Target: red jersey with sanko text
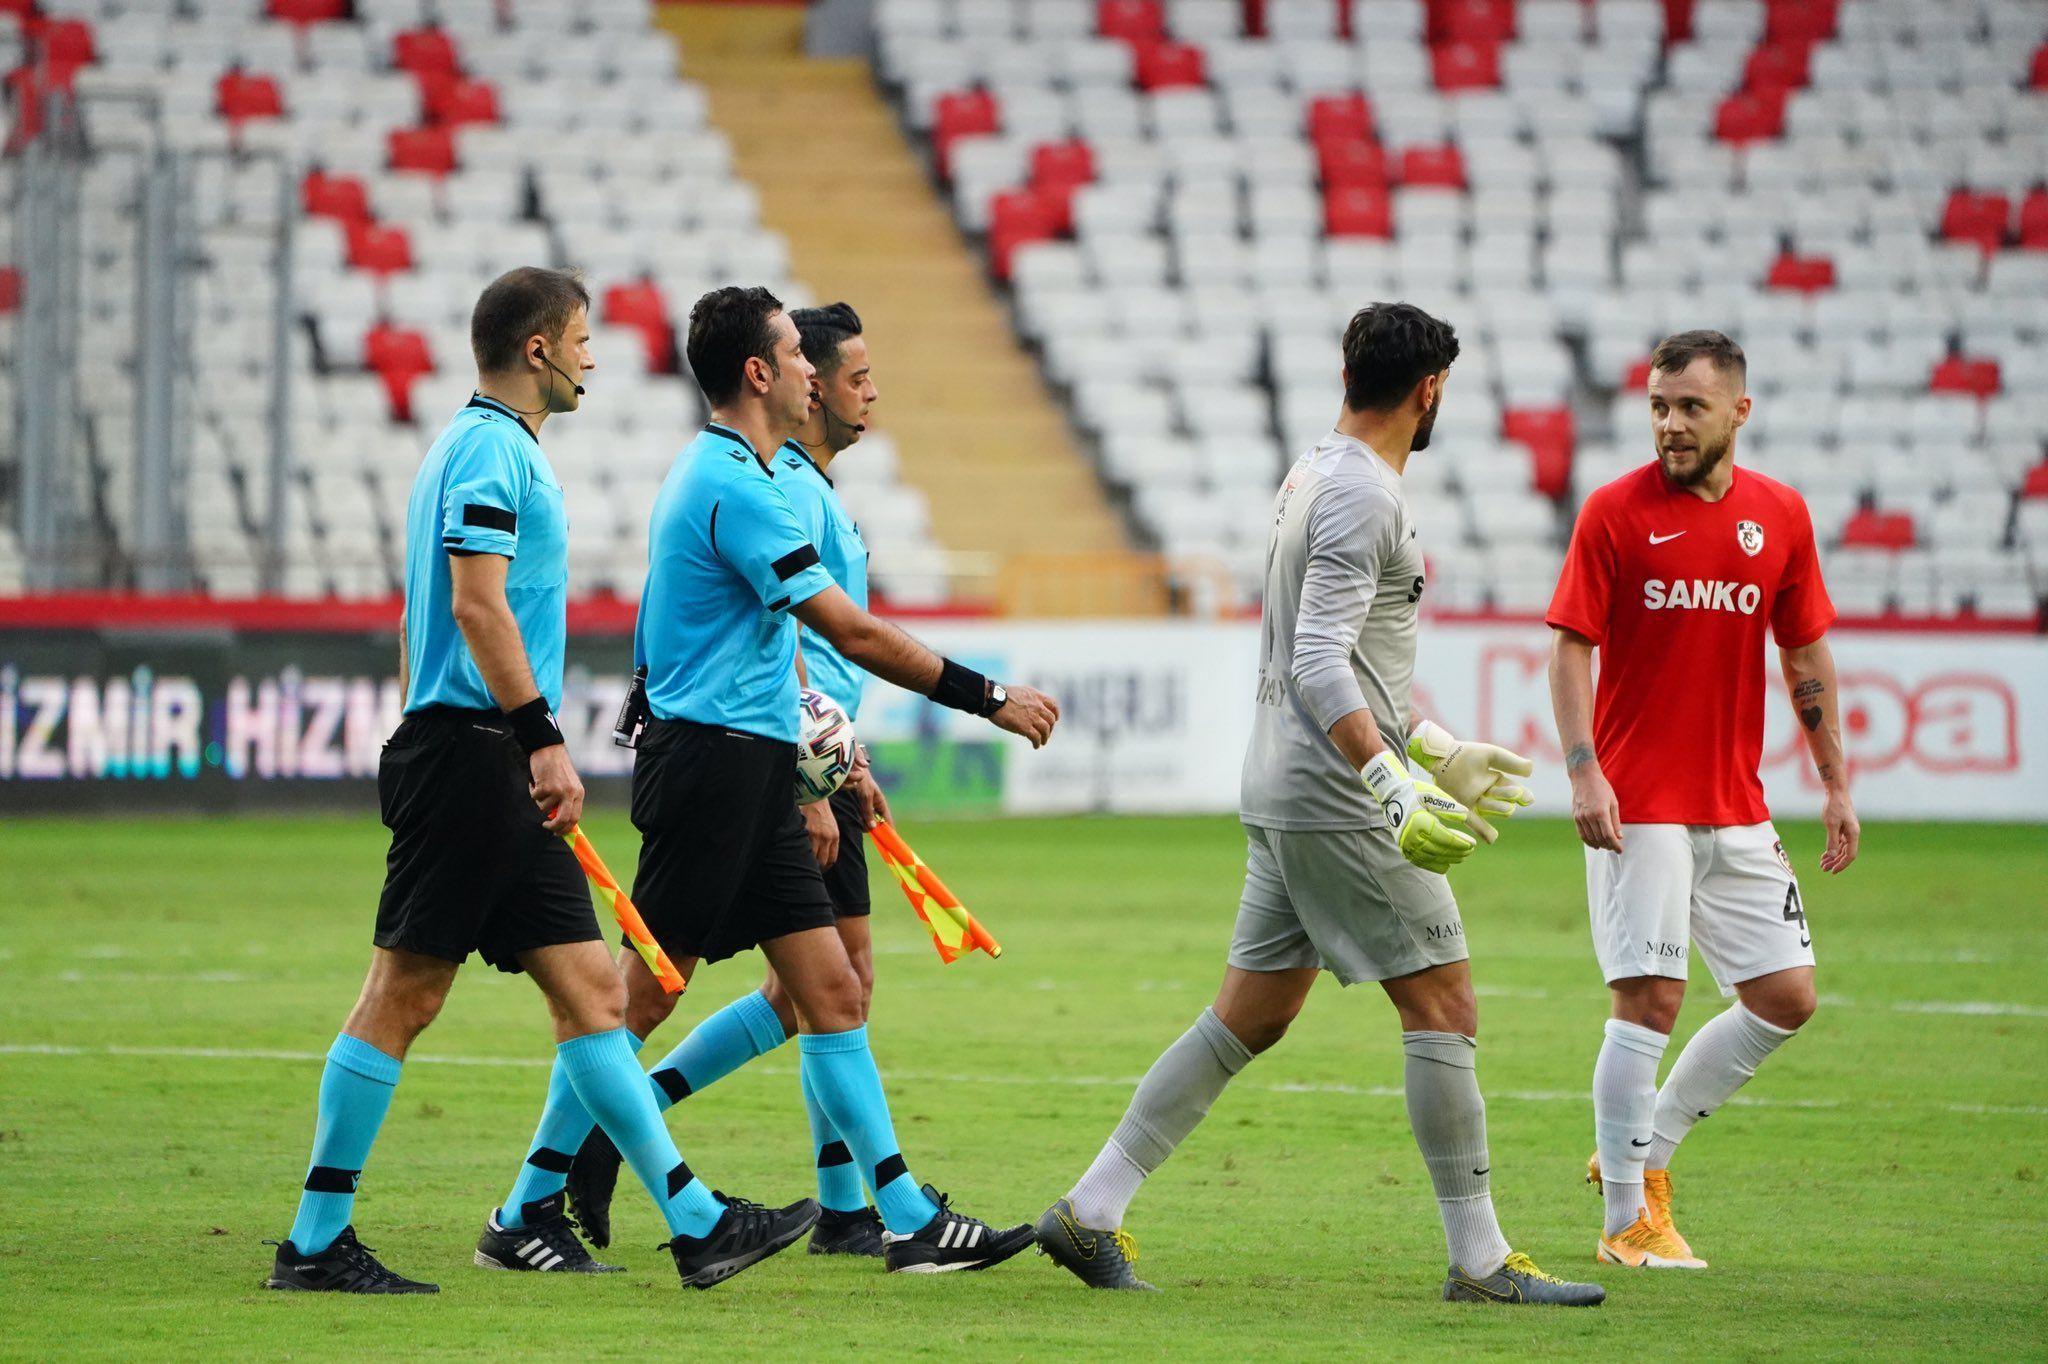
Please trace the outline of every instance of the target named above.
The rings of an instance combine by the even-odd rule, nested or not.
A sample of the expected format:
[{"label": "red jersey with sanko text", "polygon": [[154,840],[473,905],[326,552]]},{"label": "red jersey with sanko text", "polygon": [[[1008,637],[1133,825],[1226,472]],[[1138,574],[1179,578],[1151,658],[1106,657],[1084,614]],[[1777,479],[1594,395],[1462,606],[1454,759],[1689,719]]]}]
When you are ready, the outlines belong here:
[{"label": "red jersey with sanko text", "polygon": [[1713,503],[1671,484],[1654,461],[1594,491],[1581,508],[1546,622],[1586,637],[1599,648],[1594,730],[1596,756],[1617,797],[1622,822],[1733,826],[1756,824],[1769,818],[1759,775],[1762,747],[1766,624],[1780,648],[1800,648],[1823,635],[1836,617],[1821,575],[1809,512],[1796,490],[1752,470],[1737,468],[1729,492]]}]

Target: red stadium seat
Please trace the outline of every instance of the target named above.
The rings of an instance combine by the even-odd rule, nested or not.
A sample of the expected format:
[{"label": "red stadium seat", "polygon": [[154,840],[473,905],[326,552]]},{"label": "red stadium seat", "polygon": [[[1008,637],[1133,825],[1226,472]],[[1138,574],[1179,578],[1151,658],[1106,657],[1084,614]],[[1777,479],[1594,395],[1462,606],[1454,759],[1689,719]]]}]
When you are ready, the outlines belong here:
[{"label": "red stadium seat", "polygon": [[963,136],[990,134],[1000,131],[1000,111],[995,97],[986,90],[974,89],[942,94],[935,99],[932,137],[941,176],[950,178],[950,151],[953,143]]},{"label": "red stadium seat", "polygon": [[25,21],[31,18],[39,0],[0,0],[0,16],[10,16],[19,21]]},{"label": "red stadium seat", "polygon": [[1465,187],[1465,171],[1461,153],[1455,145],[1431,147],[1409,147],[1400,152],[1399,179],[1404,186],[1459,188]]},{"label": "red stadium seat", "polygon": [[2019,246],[2035,250],[2048,250],[2048,189],[2037,187],[2029,192],[2022,202],[2019,214]]},{"label": "red stadium seat", "polygon": [[1097,31],[1101,36],[1135,42],[1157,40],[1164,35],[1164,7],[1160,0],[1099,0],[1097,8]]},{"label": "red stadium seat", "polygon": [[1325,232],[1332,237],[1392,238],[1393,233],[1391,200],[1387,189],[1362,185],[1327,187],[1325,194]]},{"label": "red stadium seat", "polygon": [[1547,497],[1559,498],[1569,491],[1575,440],[1575,423],[1569,407],[1511,408],[1503,413],[1502,436],[1525,446],[1531,453],[1532,486]]},{"label": "red stadium seat", "polygon": [[1059,185],[1081,186],[1095,180],[1095,164],[1092,150],[1087,142],[1078,140],[1037,144],[1031,154],[1031,182],[1038,186]]},{"label": "red stadium seat", "polygon": [[1197,88],[1207,84],[1206,63],[1202,50],[1195,45],[1166,41],[1153,41],[1134,45],[1136,84],[1147,91],[1181,88]]},{"label": "red stadium seat", "polygon": [[1687,41],[1693,37],[1693,17],[1697,0],[1663,0],[1666,36],[1667,42],[1673,43]]},{"label": "red stadium seat", "polygon": [[1368,140],[1374,136],[1374,124],[1370,104],[1362,94],[1323,96],[1310,101],[1307,117],[1307,129],[1311,140],[1319,145],[1332,141],[1353,141]]},{"label": "red stadium seat", "polygon": [[1351,141],[1334,141],[1319,143],[1318,150],[1322,184],[1330,188],[1357,186],[1383,188],[1389,181],[1389,170],[1385,151],[1378,143],[1362,139]]},{"label": "red stadium seat", "polygon": [[1498,88],[1500,84],[1499,45],[1492,42],[1461,41],[1439,44],[1431,49],[1433,79],[1438,90],[1445,91]]},{"label": "red stadium seat", "polygon": [[2048,42],[2044,42],[2035,52],[2031,64],[2029,81],[2030,87],[2036,90],[2048,90]]},{"label": "red stadium seat", "polygon": [[432,25],[398,32],[392,39],[391,66],[417,76],[430,71],[454,72],[460,67],[454,42],[448,34],[438,27]]},{"label": "red stadium seat", "polygon": [[1952,354],[1935,366],[1930,377],[1929,392],[1964,394],[1983,399],[1995,395],[2001,387],[2000,367],[1995,359]]},{"label": "red stadium seat", "polygon": [[1781,41],[1758,46],[1751,54],[1745,67],[1744,89],[1786,92],[1805,87],[1810,77],[1811,44],[1800,41]]},{"label": "red stadium seat", "polygon": [[308,172],[303,181],[301,197],[302,210],[307,216],[332,218],[344,223],[369,221],[372,217],[366,188],[360,178],[334,174],[318,168]]},{"label": "red stadium seat", "polygon": [[276,81],[267,75],[253,75],[236,68],[222,74],[216,84],[216,113],[233,123],[254,119],[283,117],[285,111],[281,94]]},{"label": "red stadium seat", "polygon": [[412,420],[411,391],[418,378],[434,371],[435,367],[427,339],[423,333],[381,320],[371,327],[364,340],[363,366],[377,374],[384,384],[394,420],[404,422]]},{"label": "red stadium seat", "polygon": [[278,20],[303,24],[344,19],[348,16],[349,0],[269,0],[267,9],[271,17]]},{"label": "red stadium seat", "polygon": [[612,286],[604,291],[600,301],[602,321],[607,324],[632,328],[640,333],[646,351],[648,372],[659,374],[673,372],[675,367],[675,335],[663,294],[652,279],[643,279]]},{"label": "red stadium seat", "polygon": [[1515,0],[1434,0],[1429,9],[1428,37],[1434,42],[1475,42],[1495,44],[1513,39],[1515,29]]},{"label": "red stadium seat", "polygon": [[1773,290],[1812,293],[1827,291],[1835,286],[1835,273],[1832,259],[1820,256],[1801,256],[1788,252],[1780,255],[1771,267],[1767,279],[1767,286]]},{"label": "red stadium seat", "polygon": [[1716,115],[1715,136],[1721,141],[1738,144],[1779,138],[1783,133],[1786,98],[1786,91],[1765,89],[1738,92],[1722,102]]},{"label": "red stadium seat", "polygon": [[1008,279],[1016,250],[1024,244],[1051,239],[1058,234],[1060,206],[1029,187],[997,193],[990,201],[990,225],[987,239],[994,272],[999,279]]},{"label": "red stadium seat", "polygon": [[1913,518],[1909,513],[1865,508],[1855,512],[1844,526],[1841,541],[1844,547],[1870,548],[1899,551],[1912,548],[1917,540]]},{"label": "red stadium seat", "polygon": [[19,269],[13,266],[0,266],[0,314],[10,314],[18,311],[21,304],[22,281]]},{"label": "red stadium seat", "polygon": [[488,82],[443,72],[421,73],[419,80],[427,119],[431,123],[449,126],[469,124],[491,124],[499,121],[499,107],[495,87]]},{"label": "red stadium seat", "polygon": [[456,164],[454,141],[451,129],[443,126],[393,129],[387,136],[389,169],[444,176],[452,172]]},{"label": "red stadium seat", "polygon": [[1624,378],[1623,391],[1639,393],[1645,390],[1650,377],[1652,367],[1650,359],[1645,357],[1630,365]]},{"label": "red stadium seat", "polygon": [[1072,201],[1081,187],[1093,181],[1095,174],[1093,154],[1087,143],[1078,141],[1041,144],[1034,148],[1032,155],[1030,185],[1033,191],[1054,210],[1055,232],[1062,236],[1073,230]]},{"label": "red stadium seat", "polygon": [[40,49],[40,66],[58,88],[69,89],[73,75],[78,68],[96,61],[96,48],[91,27],[86,21],[74,19],[50,19],[42,21],[33,35],[37,37]]},{"label": "red stadium seat", "polygon": [[402,228],[371,222],[353,222],[346,225],[346,259],[352,268],[378,274],[387,274],[411,270],[413,263],[409,237]]},{"label": "red stadium seat", "polygon": [[1996,193],[1980,193],[1965,189],[1959,189],[1951,193],[1944,210],[1941,228],[1943,237],[1952,241],[1973,243],[1988,252],[1998,249],[2004,242],[2011,213],[2010,203],[2006,196]]},{"label": "red stadium seat", "polygon": [[2048,498],[2048,458],[2029,469],[2020,487],[2020,497],[2027,499],[2041,499]]},{"label": "red stadium seat", "polygon": [[1836,28],[1838,5],[1837,0],[1769,0],[1766,28],[1766,41],[1777,42],[1789,39],[1811,42],[1824,40],[1832,36]]}]

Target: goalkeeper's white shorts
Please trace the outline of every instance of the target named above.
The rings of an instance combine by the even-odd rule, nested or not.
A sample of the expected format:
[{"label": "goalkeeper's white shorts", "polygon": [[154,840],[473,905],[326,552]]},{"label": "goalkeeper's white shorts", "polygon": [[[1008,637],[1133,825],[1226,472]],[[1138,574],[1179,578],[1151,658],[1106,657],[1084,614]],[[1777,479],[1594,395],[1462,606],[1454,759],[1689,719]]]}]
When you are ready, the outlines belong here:
[{"label": "goalkeeper's white shorts", "polygon": [[1623,853],[1586,849],[1589,908],[1595,948],[1605,981],[1648,976],[1687,979],[1690,950],[1696,947],[1724,995],[1732,995],[1737,984],[1782,970],[1815,964],[1811,934],[1796,879],[1772,824],[1723,827],[1668,824],[1623,824]]}]

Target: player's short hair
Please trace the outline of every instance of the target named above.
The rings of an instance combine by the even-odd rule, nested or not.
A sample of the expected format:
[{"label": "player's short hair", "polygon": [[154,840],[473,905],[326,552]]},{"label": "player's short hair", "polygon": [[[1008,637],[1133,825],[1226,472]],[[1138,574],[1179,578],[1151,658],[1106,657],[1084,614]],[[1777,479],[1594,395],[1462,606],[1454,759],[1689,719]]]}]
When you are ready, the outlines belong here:
[{"label": "player's short hair", "polygon": [[820,375],[831,374],[841,361],[841,348],[846,340],[863,334],[860,317],[849,303],[842,301],[819,307],[796,309],[790,315],[799,332],[803,352]]},{"label": "player's short hair", "polygon": [[1351,412],[1384,411],[1400,403],[1424,377],[1447,369],[1460,352],[1454,327],[1411,304],[1375,302],[1359,310],[1348,323],[1342,343],[1347,377],[1345,404]]},{"label": "player's short hair", "polygon": [[493,374],[510,370],[518,362],[526,342],[536,334],[552,340],[560,337],[578,308],[588,309],[590,298],[579,271],[520,266],[501,275],[482,290],[473,310],[470,331],[473,355],[480,373]]},{"label": "player's short hair", "polygon": [[784,308],[780,300],[764,287],[722,286],[703,295],[691,309],[686,349],[689,366],[707,400],[715,406],[735,399],[742,388],[746,361],[760,357],[778,374],[780,365],[774,356],[776,334],[770,319]]},{"label": "player's short hair", "polygon": [[1733,376],[1738,392],[1746,383],[1746,357],[1741,347],[1724,333],[1715,330],[1701,329],[1682,332],[1668,336],[1657,345],[1650,359],[1653,369],[1670,374],[1680,374],[1698,359],[1707,358],[1720,373]]}]

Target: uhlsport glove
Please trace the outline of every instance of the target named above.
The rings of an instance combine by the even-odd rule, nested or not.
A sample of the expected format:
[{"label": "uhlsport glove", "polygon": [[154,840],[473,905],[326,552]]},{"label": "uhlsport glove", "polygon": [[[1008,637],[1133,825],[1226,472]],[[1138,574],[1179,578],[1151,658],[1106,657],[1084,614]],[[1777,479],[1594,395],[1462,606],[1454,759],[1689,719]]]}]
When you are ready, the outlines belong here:
[{"label": "uhlsport glove", "polygon": [[1468,828],[1482,841],[1491,844],[1499,835],[1487,817],[1505,818],[1534,800],[1528,789],[1513,778],[1530,776],[1534,764],[1528,759],[1493,744],[1460,740],[1429,720],[1423,720],[1411,734],[1407,748],[1410,759],[1430,773],[1438,787],[1469,810]]},{"label": "uhlsport glove", "polygon": [[1377,754],[1360,773],[1367,792],[1383,809],[1402,855],[1413,864],[1440,874],[1466,858],[1476,845],[1473,836],[1458,828],[1468,820],[1468,810],[1433,783],[1414,781],[1399,756],[1390,750]]}]

